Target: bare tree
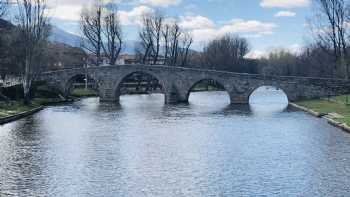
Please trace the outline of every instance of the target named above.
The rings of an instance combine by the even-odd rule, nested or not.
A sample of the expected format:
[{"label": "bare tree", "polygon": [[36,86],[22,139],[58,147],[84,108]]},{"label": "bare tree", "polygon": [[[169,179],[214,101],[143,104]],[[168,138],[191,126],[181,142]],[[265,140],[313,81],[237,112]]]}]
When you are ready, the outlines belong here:
[{"label": "bare tree", "polygon": [[245,38],[241,38],[237,36],[231,35],[228,34],[211,41],[209,43],[204,49],[203,54],[204,61],[210,69],[227,70],[237,72],[244,70],[241,66],[245,56],[249,51],[249,43]]},{"label": "bare tree", "polygon": [[152,54],[153,64],[157,64],[159,59],[161,46],[162,27],[163,27],[164,16],[160,13],[158,12],[153,15],[151,20],[152,36],[153,41],[151,42],[153,43],[152,48]]},{"label": "bare tree", "polygon": [[153,36],[152,21],[152,17],[148,14],[144,14],[142,20],[142,28],[139,33],[140,45],[137,49],[136,49],[141,61],[143,64],[150,63],[151,56],[153,45]]},{"label": "bare tree", "polygon": [[160,58],[161,54],[162,36],[164,32],[163,31],[163,25],[164,17],[161,13],[157,12],[158,13],[150,13],[143,15],[142,24],[142,28],[140,31],[139,36],[141,45],[140,46],[138,50],[138,51],[142,57],[142,62],[145,63],[153,64],[157,64]]},{"label": "bare tree", "polygon": [[349,18],[347,18],[347,6],[344,0],[314,0],[318,8],[318,12],[316,17],[314,21],[315,31],[317,42],[324,51],[331,52],[334,59],[334,75],[340,77],[349,78],[349,66],[346,60],[348,55],[347,48],[347,43],[346,39],[347,35],[347,30],[346,26],[349,22]]},{"label": "bare tree", "polygon": [[109,65],[113,65],[115,64],[120,53],[122,49],[122,27],[121,27],[118,15],[118,10],[115,4],[115,3],[109,6],[105,18],[104,16],[103,32],[107,42],[106,45],[102,45],[105,53],[109,60]]},{"label": "bare tree", "polygon": [[139,34],[140,41],[140,45],[137,51],[139,56],[143,63],[158,64],[162,58],[163,64],[172,65],[185,65],[187,62],[190,47],[193,43],[193,39],[190,34],[183,32],[180,27],[176,20],[171,20],[167,21],[163,14],[159,13],[148,14],[144,15],[143,18],[142,28]]},{"label": "bare tree", "polygon": [[38,75],[42,71],[43,67],[43,59],[45,48],[46,47],[50,29],[47,15],[46,4],[46,0],[17,0],[18,12],[18,27],[20,31],[20,35],[19,37],[21,45],[22,53],[21,60],[24,68],[22,73],[24,94],[24,103],[29,105],[31,97],[31,91],[33,82]]},{"label": "bare tree", "polygon": [[[8,64],[10,55],[10,50],[14,47],[11,47],[11,41],[13,37],[11,36],[12,32],[13,26],[12,24],[6,21],[3,21],[3,23],[0,27],[0,66],[0,79],[5,79],[7,73],[9,68]],[[0,19],[5,15],[7,10],[8,4],[8,0],[0,0]]]},{"label": "bare tree", "polygon": [[168,60],[170,49],[170,48],[169,44],[171,43],[169,39],[170,37],[170,28],[171,28],[169,24],[165,24],[163,27],[162,33],[164,44],[164,60],[163,64],[168,64]]},{"label": "bare tree", "polygon": [[103,10],[103,5],[101,1],[102,0],[96,0],[94,4],[96,4],[95,5],[89,8],[87,7],[83,8],[83,9],[81,13],[80,25],[84,38],[82,46],[88,51],[95,56],[95,58],[94,62],[96,66],[99,66],[102,62],[103,41],[102,38]]},{"label": "bare tree", "polygon": [[176,20],[171,26],[170,33],[170,52],[169,61],[168,61],[170,65],[177,65],[178,58],[179,54],[179,40],[181,36],[181,30],[179,25]]},{"label": "bare tree", "polygon": [[9,0],[0,0],[0,18],[2,18],[5,14],[7,10],[9,4]]},{"label": "bare tree", "polygon": [[185,66],[186,65],[188,61],[189,51],[191,46],[193,42],[193,38],[191,34],[187,32],[185,33],[183,33],[183,35],[181,39],[181,45],[179,49],[180,51],[181,62],[181,66]]}]

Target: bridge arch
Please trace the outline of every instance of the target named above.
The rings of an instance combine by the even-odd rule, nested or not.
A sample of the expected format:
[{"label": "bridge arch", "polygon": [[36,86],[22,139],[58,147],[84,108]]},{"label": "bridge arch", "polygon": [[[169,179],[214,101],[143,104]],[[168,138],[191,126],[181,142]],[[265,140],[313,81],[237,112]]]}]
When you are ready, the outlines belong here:
[{"label": "bridge arch", "polygon": [[[211,78],[204,78],[197,80],[190,84],[189,88],[186,89],[186,98],[189,102],[191,93],[198,91],[223,91],[227,92],[228,97],[230,98],[230,103],[231,101],[231,96],[229,92],[229,89],[226,85],[225,87],[225,83],[224,83],[219,80]],[[201,86],[202,83],[202,88]],[[196,89],[197,87],[197,91]]]},{"label": "bridge arch", "polygon": [[[148,90],[152,93],[153,91],[159,91],[159,92],[164,94],[166,100],[167,94],[167,90],[168,88],[163,78],[155,73],[149,71],[139,70],[134,70],[123,75],[117,79],[113,88],[113,96],[118,103],[122,94],[125,94],[125,90],[127,87],[127,85],[125,85],[130,79],[131,78],[139,76],[144,77],[151,79],[153,88],[156,86],[158,88],[155,90],[154,89]],[[139,93],[149,93],[147,90],[143,91],[141,89]],[[143,79],[139,79],[141,80],[137,82],[139,82],[143,83]],[[142,87],[146,84],[141,84]],[[138,91],[140,90],[135,90]]]},{"label": "bridge arch", "polygon": [[247,98],[248,104],[254,94],[256,92],[263,88],[272,89],[272,90],[274,89],[280,92],[281,94],[281,96],[285,96],[285,100],[286,98],[287,102],[290,102],[290,97],[288,93],[288,89],[278,84],[264,84],[260,85],[251,87],[248,93]]},{"label": "bridge arch", "polygon": [[[99,92],[99,84],[97,80],[93,75],[84,73],[76,73],[78,74],[74,74],[68,77],[64,84],[64,94],[65,96],[69,96],[71,94],[73,87],[74,89],[73,85],[76,81],[77,82],[83,83],[87,76],[88,83],[90,87],[91,88],[98,92]],[[93,84],[93,87],[91,87],[91,84]]]},{"label": "bridge arch", "polygon": [[258,115],[262,115],[279,113],[285,111],[288,107],[289,101],[287,93],[281,88],[274,86],[268,86],[264,85],[254,89],[254,91],[250,93],[248,100],[249,105],[250,109],[254,114]]}]

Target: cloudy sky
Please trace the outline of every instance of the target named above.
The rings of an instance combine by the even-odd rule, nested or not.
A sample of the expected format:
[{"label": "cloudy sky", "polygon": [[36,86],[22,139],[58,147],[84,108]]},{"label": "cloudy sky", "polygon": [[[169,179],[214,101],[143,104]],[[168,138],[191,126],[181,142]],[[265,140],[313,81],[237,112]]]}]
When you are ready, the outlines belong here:
[{"label": "cloudy sky", "polygon": [[[191,32],[195,40],[195,48],[200,49],[208,40],[227,33],[234,33],[248,38],[251,44],[254,54],[264,53],[263,52],[272,48],[288,48],[294,50],[303,44],[308,31],[305,27],[305,22],[311,11],[311,0],[118,0],[120,13],[120,18],[124,28],[124,37],[129,40],[136,40],[139,27],[139,18],[144,13],[160,10],[169,17],[178,17],[181,27]],[[60,28],[72,33],[79,34],[79,27],[78,23],[80,10],[89,0],[50,0],[51,7],[53,7],[51,13],[52,17],[52,22]]]}]

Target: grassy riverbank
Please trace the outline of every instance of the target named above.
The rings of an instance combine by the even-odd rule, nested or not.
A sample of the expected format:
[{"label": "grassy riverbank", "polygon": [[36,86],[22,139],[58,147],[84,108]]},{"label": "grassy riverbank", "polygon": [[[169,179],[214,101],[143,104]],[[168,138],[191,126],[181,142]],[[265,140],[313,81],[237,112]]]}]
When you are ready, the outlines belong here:
[{"label": "grassy riverbank", "polygon": [[[59,98],[59,97],[51,93],[46,89],[39,87],[37,97],[33,99],[30,105],[25,105],[23,104],[23,100],[12,100],[8,102],[2,101],[0,101],[0,118],[2,118],[15,115],[21,113],[29,111],[39,107],[66,101],[62,98]],[[81,88],[82,89],[74,89],[71,95],[72,96],[77,98],[84,97],[97,96],[97,94],[94,90]],[[54,97],[52,98],[49,97]]]},{"label": "grassy riverbank", "polygon": [[47,104],[60,102],[63,100],[56,98],[37,98],[33,99],[30,105],[24,105],[22,100],[14,101],[10,101],[8,102],[0,101],[0,118],[2,118],[15,115],[21,113],[29,111],[44,105],[49,105]]},{"label": "grassy riverbank", "polygon": [[71,94],[74,97],[88,97],[97,96],[97,92],[91,89],[79,88],[77,88],[73,90]]},{"label": "grassy riverbank", "polygon": [[349,101],[347,101],[347,96],[336,96],[338,97],[324,98],[315,100],[311,100],[299,102],[296,102],[296,104],[305,107],[321,114],[327,115],[328,116],[332,119],[342,123],[345,123],[350,126],[350,95],[349,97]]}]

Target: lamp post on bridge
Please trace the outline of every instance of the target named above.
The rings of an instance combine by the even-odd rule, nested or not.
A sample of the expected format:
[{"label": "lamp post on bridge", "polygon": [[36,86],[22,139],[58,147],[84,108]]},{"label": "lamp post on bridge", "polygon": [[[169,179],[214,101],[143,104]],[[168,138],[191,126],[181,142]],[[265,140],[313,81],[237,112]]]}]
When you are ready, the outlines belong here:
[{"label": "lamp post on bridge", "polygon": [[85,70],[85,80],[84,78],[85,84],[85,90],[89,89],[88,88],[88,66],[86,57],[83,58]]}]

